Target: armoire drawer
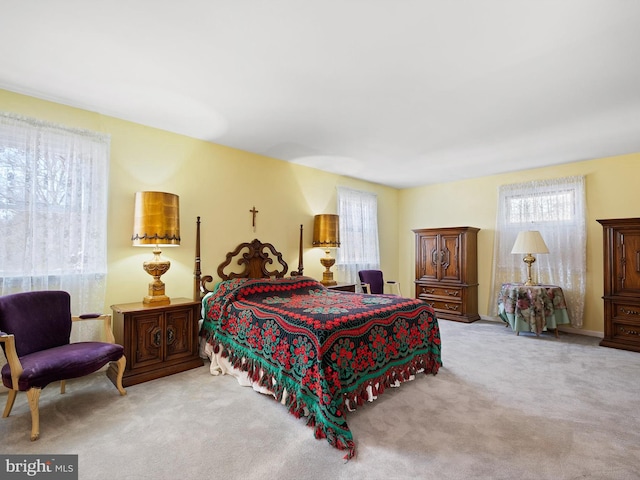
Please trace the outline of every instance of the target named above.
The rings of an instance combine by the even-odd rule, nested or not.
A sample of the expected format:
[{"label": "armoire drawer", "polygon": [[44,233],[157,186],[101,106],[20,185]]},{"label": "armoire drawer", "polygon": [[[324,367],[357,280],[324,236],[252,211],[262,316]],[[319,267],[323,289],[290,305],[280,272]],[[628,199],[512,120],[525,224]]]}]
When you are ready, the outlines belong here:
[{"label": "armoire drawer", "polygon": [[612,334],[613,340],[617,340],[630,341],[636,343],[640,340],[640,322],[634,323],[613,320],[612,324],[613,330]]},{"label": "armoire drawer", "polygon": [[420,298],[430,305],[437,311],[445,312],[454,315],[462,315],[463,305],[461,302],[448,301],[438,300],[433,299],[426,296],[421,296]]},{"label": "armoire drawer", "polygon": [[640,305],[634,304],[612,302],[613,320],[622,320],[626,323],[636,323],[640,328]]},{"label": "armoire drawer", "polygon": [[417,292],[421,299],[426,297],[425,296],[432,298],[434,297],[449,298],[456,300],[460,300],[462,297],[462,288],[460,287],[439,286],[425,285],[418,284],[416,287]]}]

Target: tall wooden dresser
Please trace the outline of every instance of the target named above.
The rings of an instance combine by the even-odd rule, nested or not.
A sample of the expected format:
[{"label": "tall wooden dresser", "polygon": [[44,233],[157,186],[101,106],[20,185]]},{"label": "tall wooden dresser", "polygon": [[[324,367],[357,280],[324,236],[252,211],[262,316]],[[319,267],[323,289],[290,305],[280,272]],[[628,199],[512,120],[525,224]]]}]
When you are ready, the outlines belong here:
[{"label": "tall wooden dresser", "polygon": [[415,278],[416,298],[423,299],[433,307],[438,318],[470,323],[480,319],[478,312],[477,235],[479,228],[468,227],[457,227],[414,230],[416,255],[415,262],[416,274]]},{"label": "tall wooden dresser", "polygon": [[640,218],[617,219],[597,220],[603,227],[604,287],[604,337],[599,345],[640,352]]}]

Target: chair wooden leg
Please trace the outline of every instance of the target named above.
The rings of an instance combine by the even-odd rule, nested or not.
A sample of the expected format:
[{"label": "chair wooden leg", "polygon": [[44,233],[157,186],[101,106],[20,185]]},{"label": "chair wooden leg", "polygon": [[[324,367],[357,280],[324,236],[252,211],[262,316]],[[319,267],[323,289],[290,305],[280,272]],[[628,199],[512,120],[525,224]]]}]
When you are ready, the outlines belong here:
[{"label": "chair wooden leg", "polygon": [[27,391],[28,401],[31,412],[32,422],[31,441],[36,441],[39,437],[39,400],[41,389],[39,388],[32,388]]},{"label": "chair wooden leg", "polygon": [[19,390],[9,390],[6,404],[5,409],[3,413],[3,418],[5,418],[9,416],[15,401],[18,391]]},{"label": "chair wooden leg", "polygon": [[123,375],[125,370],[126,364],[126,357],[123,355],[117,362],[118,368],[116,382],[116,386],[118,390],[122,396],[126,395],[126,391],[122,384]]},{"label": "chair wooden leg", "polygon": [[66,390],[66,382],[65,380],[61,380],[60,391],[61,394],[65,394]]}]

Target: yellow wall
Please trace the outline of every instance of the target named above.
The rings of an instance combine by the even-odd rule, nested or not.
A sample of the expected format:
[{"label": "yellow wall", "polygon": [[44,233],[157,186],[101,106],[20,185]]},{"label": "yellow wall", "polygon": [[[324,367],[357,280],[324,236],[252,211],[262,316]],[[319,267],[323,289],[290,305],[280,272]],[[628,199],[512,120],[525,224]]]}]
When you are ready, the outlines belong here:
[{"label": "yellow wall", "polygon": [[[215,275],[217,267],[238,244],[255,238],[271,243],[284,254],[291,271],[297,268],[298,258],[299,225],[303,223],[305,230],[304,274],[321,279],[323,268],[319,261],[324,251],[310,247],[314,214],[336,212],[336,185],[377,192],[379,203],[380,241],[382,268],[394,277],[398,274],[397,261],[397,190],[202,141],[87,111],[0,90],[0,109],[65,125],[111,134],[111,157],[109,181],[108,242],[108,280],[105,311],[114,303],[139,302],[146,293],[147,285],[151,279],[142,269],[142,261],[152,258],[150,250],[132,246],[130,241],[133,222],[133,201],[135,191],[154,190],[171,192],[180,196],[181,232],[182,241],[178,248],[165,248],[162,255],[171,261],[171,268],[162,278],[166,285],[166,293],[171,297],[193,297],[196,216],[202,217],[202,273]],[[254,205],[258,211],[255,234],[251,224],[252,216],[249,211]]]},{"label": "yellow wall", "polygon": [[586,179],[587,213],[587,282],[583,331],[603,332],[603,260],[602,229],[596,219],[611,218],[640,217],[640,190],[636,184],[640,175],[640,153],[572,163],[559,166],[535,169],[456,182],[402,190],[399,194],[399,251],[400,279],[404,284],[410,284],[414,276],[414,237],[412,229],[421,228],[457,226],[473,226],[481,229],[478,235],[479,307],[481,316],[489,313],[489,303],[495,301],[490,295],[494,238],[497,209],[498,189],[500,185],[576,175],[584,175]]},{"label": "yellow wall", "polygon": [[[283,252],[291,270],[297,267],[299,224],[305,227],[305,274],[321,279],[320,250],[310,248],[313,214],[335,213],[337,184],[378,193],[381,260],[386,277],[401,280],[404,295],[413,295],[414,261],[414,238],[411,229],[420,228],[471,225],[479,228],[479,302],[481,315],[487,315],[490,301],[489,296],[498,187],[503,184],[575,175],[586,175],[588,219],[588,278],[584,330],[603,332],[602,232],[596,218],[639,217],[640,191],[636,186],[640,173],[640,154],[593,160],[450,183],[399,190],[341,176],[198,140],[83,110],[0,90],[0,109],[72,126],[111,134],[111,155],[108,224],[108,284],[105,312],[111,304],[138,301],[146,294],[146,286],[150,278],[141,268],[142,262],[151,256],[149,251],[130,246],[134,192],[141,190],[162,190],[180,195],[182,244],[179,248],[165,249],[163,255],[172,261],[172,267],[164,277],[168,296],[193,296],[193,260],[195,245],[195,218],[202,216],[202,272],[213,274],[225,255],[239,243],[257,238],[272,243]],[[258,209],[256,233],[252,230],[250,209],[254,206]]]}]

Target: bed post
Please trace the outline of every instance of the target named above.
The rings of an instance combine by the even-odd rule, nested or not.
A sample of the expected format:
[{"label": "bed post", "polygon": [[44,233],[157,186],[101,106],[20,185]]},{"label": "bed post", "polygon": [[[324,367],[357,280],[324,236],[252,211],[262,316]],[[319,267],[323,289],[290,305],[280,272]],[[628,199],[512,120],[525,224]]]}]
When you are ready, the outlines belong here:
[{"label": "bed post", "polygon": [[291,276],[302,276],[303,274],[304,267],[303,266],[303,226],[301,223],[300,227],[299,250],[298,266],[298,270],[296,271],[291,272]]},{"label": "bed post", "polygon": [[200,251],[200,215],[197,218],[196,246],[195,258],[194,279],[194,288],[193,297],[194,301],[201,301],[201,293],[200,289],[201,281],[201,269],[200,262],[201,264]]},{"label": "bed post", "polygon": [[304,267],[303,266],[303,224],[301,224],[300,227],[299,249],[298,273],[298,275],[302,276]]}]

